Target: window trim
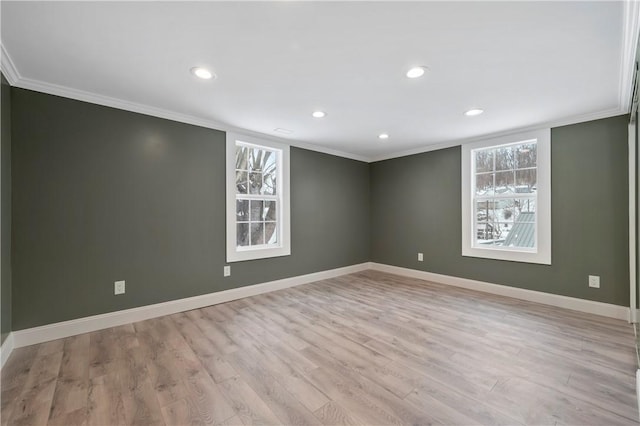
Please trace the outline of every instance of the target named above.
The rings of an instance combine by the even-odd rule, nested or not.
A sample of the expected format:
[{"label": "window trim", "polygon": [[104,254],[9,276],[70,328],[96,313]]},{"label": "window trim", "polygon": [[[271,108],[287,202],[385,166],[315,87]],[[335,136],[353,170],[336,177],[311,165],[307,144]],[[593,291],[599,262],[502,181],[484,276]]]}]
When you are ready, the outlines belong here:
[{"label": "window trim", "polygon": [[[291,255],[290,239],[290,146],[264,139],[260,139],[236,133],[227,132],[226,137],[226,257],[227,263]],[[277,212],[278,220],[279,245],[275,247],[261,246],[253,246],[256,248],[244,248],[238,249],[236,235],[237,231],[236,210],[236,176],[235,172],[236,162],[236,142],[279,151],[278,157],[282,164],[278,171],[278,176],[280,193],[280,207]]]},{"label": "window trim", "polygon": [[[533,131],[479,141],[462,145],[461,167],[462,173],[462,256],[551,265],[551,130],[547,129]],[[474,245],[473,231],[475,227],[475,220],[473,212],[474,165],[472,161],[472,150],[486,148],[494,146],[517,144],[532,140],[537,140],[537,190],[536,219],[536,249],[505,247],[478,247]]]}]

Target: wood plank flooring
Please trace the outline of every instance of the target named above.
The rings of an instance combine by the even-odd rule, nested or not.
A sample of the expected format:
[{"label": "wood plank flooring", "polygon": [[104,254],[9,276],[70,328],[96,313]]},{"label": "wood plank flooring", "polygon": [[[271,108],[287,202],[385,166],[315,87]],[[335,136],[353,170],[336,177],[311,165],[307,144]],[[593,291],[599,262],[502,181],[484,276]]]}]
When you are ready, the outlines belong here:
[{"label": "wood plank flooring", "polygon": [[257,424],[276,425],[376,425],[479,424],[610,425],[637,424],[638,414],[635,393],[636,356],[633,328],[625,322],[376,272],[368,271],[267,294],[15,350],[2,371],[0,424],[5,425],[250,425]]}]

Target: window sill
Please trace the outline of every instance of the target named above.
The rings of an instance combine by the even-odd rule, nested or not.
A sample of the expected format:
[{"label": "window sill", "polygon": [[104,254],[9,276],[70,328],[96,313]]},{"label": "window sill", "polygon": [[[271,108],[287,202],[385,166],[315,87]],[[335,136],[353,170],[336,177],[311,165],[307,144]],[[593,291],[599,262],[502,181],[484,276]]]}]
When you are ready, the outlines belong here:
[{"label": "window sill", "polygon": [[487,259],[529,263],[551,265],[551,257],[550,253],[514,250],[509,250],[497,248],[474,248],[468,247],[462,249],[462,256],[467,257],[482,258]]},{"label": "window sill", "polygon": [[228,251],[227,256],[227,261],[228,263],[268,258],[288,256],[292,253],[289,247],[282,247],[280,248],[261,248],[246,250],[240,250]]}]

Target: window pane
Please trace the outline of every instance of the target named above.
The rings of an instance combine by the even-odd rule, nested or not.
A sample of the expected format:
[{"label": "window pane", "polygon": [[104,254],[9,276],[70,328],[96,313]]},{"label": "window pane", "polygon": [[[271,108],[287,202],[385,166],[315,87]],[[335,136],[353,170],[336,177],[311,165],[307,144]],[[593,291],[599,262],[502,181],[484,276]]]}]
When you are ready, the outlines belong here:
[{"label": "window pane", "polygon": [[502,245],[509,231],[513,224],[511,223],[498,222],[494,224],[494,243],[497,245]]},{"label": "window pane", "polygon": [[537,174],[536,169],[529,169],[525,170],[516,170],[515,174],[516,176],[516,192],[521,193],[528,193],[535,192],[536,188],[536,182]]},{"label": "window pane", "polygon": [[240,222],[241,221],[249,221],[249,201],[247,200],[236,200],[236,220]]},{"label": "window pane", "polygon": [[261,193],[262,181],[262,173],[256,172],[250,172],[249,175],[249,188],[250,194],[259,194]]},{"label": "window pane", "polygon": [[516,200],[512,199],[500,199],[495,201],[495,216],[497,221],[502,222],[513,222],[516,211]]},{"label": "window pane", "polygon": [[476,230],[477,234],[476,239],[478,242],[483,243],[483,240],[488,240],[492,238],[492,235],[489,228],[487,223],[485,222],[478,222],[476,226]]},{"label": "window pane", "polygon": [[495,202],[494,200],[485,200],[481,201],[477,201],[476,206],[476,222],[492,222],[496,221],[495,212],[494,206]]},{"label": "window pane", "polygon": [[502,245],[509,247],[531,248],[535,247],[535,225],[531,224],[527,226],[532,229],[519,229],[522,227],[519,226],[513,230],[510,236]]},{"label": "window pane", "polygon": [[497,241],[500,237],[501,231],[498,223],[494,222],[493,223],[487,222],[481,222],[476,225],[477,233],[476,240],[478,244],[487,245],[495,245]]},{"label": "window pane", "polygon": [[513,228],[514,224],[513,222],[499,222],[501,234],[500,237],[501,239],[505,239],[508,234],[512,228]]},{"label": "window pane", "polygon": [[525,144],[515,147],[516,152],[517,164],[517,168],[521,168],[536,167],[537,163],[537,143],[531,144]]},{"label": "window pane", "polygon": [[263,201],[251,200],[250,205],[250,220],[253,221],[262,221],[264,220],[263,215]]},{"label": "window pane", "polygon": [[275,173],[276,169],[276,158],[277,156],[275,152],[271,151],[265,151],[264,157],[262,163],[262,167],[263,173]]},{"label": "window pane", "polygon": [[493,164],[494,150],[486,150],[476,151],[475,155],[476,157],[476,172],[488,172],[493,171]]},{"label": "window pane", "polygon": [[476,202],[476,243],[483,245],[502,245],[505,240],[515,225],[515,219],[520,212],[518,211],[519,203],[523,200],[509,199],[490,199]]},{"label": "window pane", "polygon": [[498,194],[512,193],[515,192],[515,180],[513,171],[505,171],[503,172],[497,172],[495,175],[495,193]]},{"label": "window pane", "polygon": [[266,244],[276,244],[278,243],[277,238],[277,226],[275,222],[268,222],[266,223],[265,224],[265,238]]},{"label": "window pane", "polygon": [[517,221],[508,233],[502,245],[509,247],[531,248],[535,247],[535,222],[523,222]]},{"label": "window pane", "polygon": [[248,185],[247,178],[248,180],[248,175],[246,171],[236,171],[236,192],[239,194],[246,194],[248,189]]},{"label": "window pane", "polygon": [[481,223],[477,224],[477,228],[476,243],[484,246],[491,245],[502,245],[510,229],[514,225],[510,223],[502,223],[498,222],[490,223],[486,223]]},{"label": "window pane", "polygon": [[247,170],[248,160],[249,150],[251,149],[245,146],[236,146],[236,169],[245,170]]},{"label": "window pane", "polygon": [[262,162],[264,151],[260,149],[256,148],[252,148],[250,152],[249,159],[249,169],[252,171],[257,171],[262,172]]},{"label": "window pane", "polygon": [[505,170],[514,169],[515,167],[514,151],[512,147],[502,147],[495,150],[495,170]]},{"label": "window pane", "polygon": [[262,194],[269,195],[276,195],[276,172],[272,172],[263,175],[263,179]]},{"label": "window pane", "polygon": [[269,221],[274,221],[277,219],[276,210],[276,202],[274,201],[265,201],[264,204],[264,220]]},{"label": "window pane", "polygon": [[493,181],[494,175],[493,173],[486,173],[484,174],[480,174],[476,175],[476,195],[493,195],[494,193]]},{"label": "window pane", "polygon": [[265,150],[263,149],[253,148],[249,157],[249,167],[251,171],[257,171],[267,173],[275,171],[276,167],[276,153],[273,151]]},{"label": "window pane", "polygon": [[264,244],[264,223],[252,223],[251,226],[251,245],[260,245]]},{"label": "window pane", "polygon": [[514,223],[504,227],[505,232],[503,246],[526,248],[531,248],[535,247],[535,226],[536,221],[535,204],[535,199],[517,199],[513,200],[514,210]]},{"label": "window pane", "polygon": [[[536,199],[517,199],[516,202],[516,214],[520,215],[524,213],[536,213]],[[530,215],[525,218],[525,216],[518,220],[535,221],[535,216]]]},{"label": "window pane", "polygon": [[249,223],[238,223],[237,226],[237,232],[236,236],[237,242],[236,241],[237,246],[242,247],[249,246]]}]

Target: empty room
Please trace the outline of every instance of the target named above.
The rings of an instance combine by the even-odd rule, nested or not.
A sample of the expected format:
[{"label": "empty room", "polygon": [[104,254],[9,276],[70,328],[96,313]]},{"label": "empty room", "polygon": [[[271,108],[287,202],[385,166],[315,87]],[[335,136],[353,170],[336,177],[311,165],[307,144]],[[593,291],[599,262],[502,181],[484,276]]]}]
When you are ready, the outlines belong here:
[{"label": "empty room", "polygon": [[4,1],[0,2],[1,61],[0,194],[0,425],[483,425],[638,425],[638,166],[638,120],[640,5],[637,1],[508,2],[228,1]]}]

